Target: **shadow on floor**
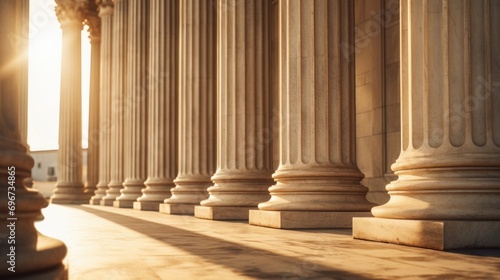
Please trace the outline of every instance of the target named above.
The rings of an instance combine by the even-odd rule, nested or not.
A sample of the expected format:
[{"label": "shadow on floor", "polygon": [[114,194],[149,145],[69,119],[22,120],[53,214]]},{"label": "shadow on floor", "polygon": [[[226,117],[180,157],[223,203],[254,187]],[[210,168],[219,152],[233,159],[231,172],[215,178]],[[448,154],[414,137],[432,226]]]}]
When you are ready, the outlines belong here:
[{"label": "shadow on floor", "polygon": [[[500,258],[500,249],[454,249],[456,250],[451,250],[446,252],[464,255],[479,256],[491,257]],[[499,266],[500,268],[500,263]]]},{"label": "shadow on floor", "polygon": [[182,250],[190,254],[201,257],[212,263],[224,266],[242,275],[263,279],[371,279],[366,277],[301,259],[278,254],[276,252],[263,250],[185,230],[120,214],[113,213],[96,209],[68,205],[68,207],[76,208],[113,222]]}]

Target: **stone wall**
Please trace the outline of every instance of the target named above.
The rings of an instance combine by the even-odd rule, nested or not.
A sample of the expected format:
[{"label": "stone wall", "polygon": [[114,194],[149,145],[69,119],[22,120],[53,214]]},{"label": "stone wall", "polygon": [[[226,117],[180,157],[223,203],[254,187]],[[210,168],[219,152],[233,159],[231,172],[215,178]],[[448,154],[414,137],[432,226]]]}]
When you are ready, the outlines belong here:
[{"label": "stone wall", "polygon": [[378,204],[384,204],[389,198],[385,189],[386,184],[395,178],[390,168],[391,164],[397,159],[400,151],[399,85],[399,5],[398,0],[355,0],[355,47],[349,51],[355,51],[356,67],[356,82],[357,156],[358,166],[365,175],[363,182],[370,190],[367,196],[369,200]]}]

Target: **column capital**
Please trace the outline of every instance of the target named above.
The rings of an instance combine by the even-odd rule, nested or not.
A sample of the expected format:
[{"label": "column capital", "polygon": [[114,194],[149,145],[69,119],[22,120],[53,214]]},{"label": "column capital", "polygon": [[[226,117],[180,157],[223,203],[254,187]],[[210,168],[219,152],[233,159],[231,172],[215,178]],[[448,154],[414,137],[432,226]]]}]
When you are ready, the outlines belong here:
[{"label": "column capital", "polygon": [[76,24],[80,23],[83,28],[83,23],[86,14],[88,10],[88,6],[89,4],[88,0],[55,0],[57,5],[55,9],[57,17],[62,27],[66,24],[71,23]]},{"label": "column capital", "polygon": [[96,0],[96,3],[98,6],[99,17],[107,16],[111,16],[113,14],[114,6],[114,1],[112,0]]},{"label": "column capital", "polygon": [[85,20],[85,24],[88,26],[89,36],[91,43],[100,43],[101,37],[101,20],[97,14],[88,14]]}]

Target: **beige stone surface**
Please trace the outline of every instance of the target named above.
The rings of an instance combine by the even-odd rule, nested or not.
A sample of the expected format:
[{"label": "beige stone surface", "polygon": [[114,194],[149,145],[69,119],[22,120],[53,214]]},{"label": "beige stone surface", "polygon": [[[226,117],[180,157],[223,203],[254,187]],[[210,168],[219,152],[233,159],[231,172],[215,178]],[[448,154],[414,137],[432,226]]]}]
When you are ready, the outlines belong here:
[{"label": "beige stone surface", "polygon": [[[398,178],[386,187],[391,198],[387,203],[372,209],[374,219],[358,219],[354,225],[355,236],[366,239],[438,249],[465,247],[498,247],[500,212],[500,136],[500,115],[496,109],[499,101],[496,86],[496,79],[500,74],[500,56],[490,50],[500,47],[500,39],[493,34],[499,26],[497,16],[500,12],[500,6],[491,2],[480,2],[470,5],[457,1],[442,3],[430,1],[427,5],[419,5],[410,1],[401,1],[401,153],[392,168]],[[467,17],[467,23],[462,22]]]},{"label": "beige stone surface", "polygon": [[387,201],[387,192],[384,188],[387,183],[386,176],[392,173],[390,166],[397,159],[393,155],[395,150],[399,155],[400,148],[399,141],[395,143],[389,143],[388,134],[392,132],[399,132],[400,128],[399,117],[399,75],[398,71],[399,57],[399,28],[398,24],[399,8],[399,1],[387,0],[357,0],[355,4],[356,17],[355,21],[356,87],[356,109],[357,165],[365,176],[362,184],[370,189],[367,196],[369,201],[382,204]]},{"label": "beige stone surface", "polygon": [[[100,86],[101,32],[101,20],[98,15],[98,8],[95,2],[91,1],[87,10],[85,23],[88,27],[89,37],[91,45],[90,79],[89,92],[89,107],[88,132],[87,137],[88,141],[87,154],[87,160],[86,181],[84,185],[84,192],[89,199],[92,197],[97,189],[97,185],[99,181],[100,159],[99,161],[100,153],[100,100]],[[99,205],[95,201],[94,204]]]},{"label": "beige stone surface", "polygon": [[379,218],[354,218],[353,237],[359,239],[363,239],[432,249],[439,250],[445,250],[465,248],[500,248],[500,221],[439,221],[387,219]]},{"label": "beige stone surface", "polygon": [[[496,110],[488,111],[498,105],[498,94],[494,93],[495,79],[500,73],[500,68],[488,65],[498,65],[500,57],[489,51],[500,46],[500,41],[486,30],[498,28],[495,19],[485,16],[499,11],[498,5],[488,2],[468,6],[454,1],[443,6],[436,2],[429,2],[429,6],[419,6],[403,0],[401,19],[402,23],[401,100],[401,134],[402,152],[392,168],[399,178],[386,187],[391,197],[388,203],[371,210],[375,217],[386,218],[424,220],[500,220],[500,143],[499,139],[500,115],[495,115]],[[478,28],[469,43],[470,30],[456,21],[464,16],[470,17],[470,24]],[[443,37],[439,30],[446,27],[453,36]]]},{"label": "beige stone surface", "polygon": [[372,216],[370,212],[324,212],[290,211],[264,211],[250,210],[249,224],[253,225],[283,229],[304,229],[343,228],[352,228],[352,217],[370,217]]},{"label": "beige stone surface", "polygon": [[159,213],[178,215],[193,215],[196,205],[184,204],[165,204],[165,203],[159,205]]},{"label": "beige stone surface", "polygon": [[149,94],[148,58],[147,54],[149,49],[148,36],[149,6],[149,1],[133,0],[127,0],[128,9],[128,13],[126,18],[128,26],[127,32],[127,65],[125,103],[125,113],[124,150],[129,153],[124,159],[124,180],[121,195],[115,199],[121,203],[117,203],[118,207],[132,207],[134,202],[142,195],[142,190],[145,186],[144,183],[147,179],[148,157],[147,149],[148,139],[148,100]]},{"label": "beige stone surface", "polygon": [[198,1],[194,0],[179,1],[179,103],[178,174],[174,181],[176,187],[171,189],[172,196],[163,202],[169,204],[197,205],[208,197],[207,188],[212,184],[211,177],[216,172],[216,101],[217,97],[216,90],[216,78],[217,74],[216,61],[216,32],[217,4],[215,0]]},{"label": "beige stone surface", "polygon": [[137,199],[138,203],[134,203],[134,210],[136,204],[145,206],[140,209],[147,210],[152,207],[158,211],[160,203],[171,196],[170,188],[175,187],[173,181],[178,172],[178,73],[179,66],[178,61],[178,11],[178,1],[151,0],[149,4],[149,58],[148,62],[150,75],[149,79],[148,114],[148,124],[147,133],[156,137],[148,137],[147,150],[147,179],[144,183],[146,187],[142,191],[142,196]]},{"label": "beige stone surface", "polygon": [[499,260],[500,250],[467,250],[446,252],[351,239],[351,230],[281,230],[252,226],[245,223],[202,220],[187,216],[163,215],[159,213],[95,206],[71,206],[51,205],[44,211],[45,221],[35,224],[41,232],[62,239],[69,247],[67,259],[70,279],[107,279],[111,280],[146,279],[473,279],[496,279],[500,273]]},{"label": "beige stone surface", "polygon": [[56,12],[62,31],[61,67],[60,94],[60,98],[58,154],[58,178],[54,192],[50,199],[51,203],[72,204],[88,203],[89,196],[84,193],[84,185],[82,181],[82,170],[83,164],[81,140],[82,140],[81,87],[82,82],[81,71],[81,32],[83,28],[83,21],[89,4],[85,2],[76,2],[64,0],[59,0]]},{"label": "beige stone surface", "polygon": [[194,216],[197,218],[213,220],[249,220],[249,210],[253,209],[258,211],[258,207],[238,207],[224,206],[220,207],[214,206],[195,206]]},{"label": "beige stone surface", "polygon": [[124,162],[127,157],[128,153],[124,148],[124,133],[125,96],[127,80],[126,72],[127,50],[127,27],[128,1],[119,0],[115,0],[113,13],[112,48],[111,67],[112,71],[111,82],[111,90],[110,110],[111,118],[110,153],[110,180],[107,186],[106,194],[101,201],[101,205],[112,206],[116,198],[121,194],[120,191],[123,187],[124,175]]},{"label": "beige stone surface", "polygon": [[133,206],[132,208],[136,210],[149,211],[159,211],[159,208],[160,202],[148,201],[144,201],[138,202],[140,201],[135,201],[134,203],[133,201]]},{"label": "beige stone surface", "polygon": [[[208,188],[209,196],[206,200],[201,201],[200,205],[210,207],[210,218],[242,219],[249,215],[239,207],[257,207],[258,203],[267,201],[270,197],[268,189],[274,182],[271,176],[274,171],[272,164],[272,150],[271,103],[269,67],[269,2],[265,0],[217,0],[218,24],[218,57],[217,70],[219,74],[217,92],[218,97],[217,112],[217,170],[211,179],[215,185]],[[203,212],[195,210],[195,216]],[[220,207],[229,207],[226,211]],[[228,5],[235,8],[227,9]],[[233,213],[228,215],[221,213]]]},{"label": "beige stone surface", "polygon": [[360,183],[363,177],[356,164],[354,61],[354,54],[343,52],[340,45],[346,44],[351,46],[354,42],[354,1],[282,1],[279,5],[280,33],[280,134],[280,164],[273,176],[277,184],[269,188],[271,199],[258,205],[260,210],[271,211],[287,211],[291,215],[309,211],[328,212],[369,212],[373,204],[366,200],[367,188]]},{"label": "beige stone surface", "polygon": [[100,0],[96,2],[99,6],[99,16],[101,20],[100,30],[101,38],[100,76],[99,99],[100,106],[99,117],[99,180],[96,186],[97,188],[93,197],[91,197],[89,203],[95,205],[100,205],[102,199],[106,194],[110,180],[111,172],[111,128],[111,104],[112,96],[111,87],[112,83],[111,78],[113,74],[112,72],[113,30],[113,2],[110,0]]},{"label": "beige stone surface", "polygon": [[[112,204],[113,207],[122,208],[133,208],[134,202],[136,201],[128,200],[114,200]],[[106,204],[105,206],[107,206]]]}]

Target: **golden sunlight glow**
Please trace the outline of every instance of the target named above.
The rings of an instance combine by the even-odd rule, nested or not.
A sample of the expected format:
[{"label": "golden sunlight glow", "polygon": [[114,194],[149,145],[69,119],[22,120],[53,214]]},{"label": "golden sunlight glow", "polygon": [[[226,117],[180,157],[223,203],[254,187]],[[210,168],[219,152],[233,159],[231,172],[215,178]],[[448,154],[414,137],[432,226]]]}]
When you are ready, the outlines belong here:
[{"label": "golden sunlight glow", "polygon": [[[28,105],[28,143],[32,151],[39,150],[58,149],[59,104],[60,84],[62,32],[54,10],[56,3],[52,0],[30,0],[29,42],[29,66]],[[90,43],[88,37],[88,33],[85,29],[82,33],[82,138],[82,147],[87,147],[88,121],[88,107],[90,64]]]}]

